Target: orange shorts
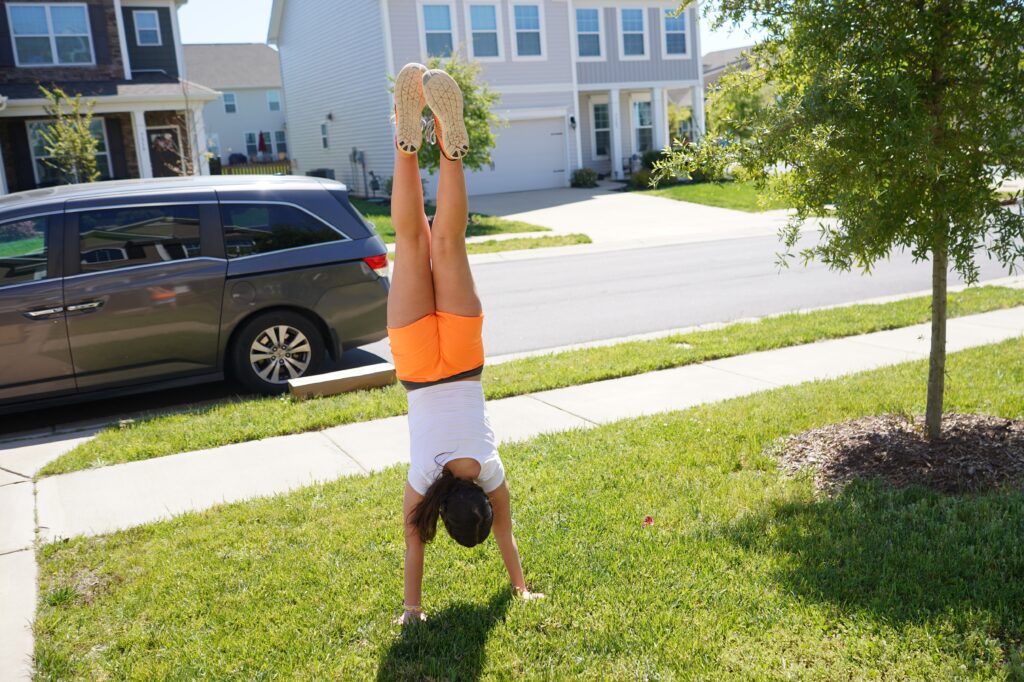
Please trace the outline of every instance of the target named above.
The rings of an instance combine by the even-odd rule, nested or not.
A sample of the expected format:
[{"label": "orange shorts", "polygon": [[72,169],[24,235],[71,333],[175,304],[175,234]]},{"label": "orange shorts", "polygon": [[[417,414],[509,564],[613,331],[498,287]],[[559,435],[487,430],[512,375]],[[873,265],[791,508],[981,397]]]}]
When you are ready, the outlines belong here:
[{"label": "orange shorts", "polygon": [[417,384],[431,384],[458,376],[470,376],[481,373],[484,362],[484,352],[482,340],[483,315],[468,317],[440,311],[436,311],[423,317],[408,325],[397,328],[388,328],[389,340],[397,376],[409,388],[415,388]]}]

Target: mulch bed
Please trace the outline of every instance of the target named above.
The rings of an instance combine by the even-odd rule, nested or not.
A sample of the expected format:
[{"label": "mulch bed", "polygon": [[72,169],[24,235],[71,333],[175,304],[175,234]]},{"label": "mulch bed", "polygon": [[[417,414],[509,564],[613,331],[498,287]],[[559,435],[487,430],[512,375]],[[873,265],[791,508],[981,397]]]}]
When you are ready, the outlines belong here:
[{"label": "mulch bed", "polygon": [[813,471],[815,489],[830,494],[836,492],[854,479],[880,479],[896,487],[920,485],[950,494],[977,493],[1003,488],[1024,487],[1024,420],[1010,420],[986,415],[964,414],[946,414],[943,423],[943,438],[932,443],[924,439],[923,417],[912,420],[896,415],[873,416],[811,430],[788,438],[782,444],[777,454],[785,470],[792,472],[809,468]]}]

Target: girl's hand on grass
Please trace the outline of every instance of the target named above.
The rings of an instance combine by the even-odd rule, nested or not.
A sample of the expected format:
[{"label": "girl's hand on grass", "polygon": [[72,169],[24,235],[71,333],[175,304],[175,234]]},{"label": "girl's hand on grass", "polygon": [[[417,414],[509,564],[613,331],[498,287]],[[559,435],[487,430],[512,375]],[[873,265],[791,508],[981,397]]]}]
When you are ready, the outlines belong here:
[{"label": "girl's hand on grass", "polygon": [[525,588],[514,588],[514,595],[524,601],[531,601],[543,599],[545,595],[538,592],[532,592]]},{"label": "girl's hand on grass", "polygon": [[427,617],[426,613],[419,609],[414,610],[405,610],[402,615],[397,618],[394,622],[399,625],[405,625],[410,623],[426,621]]}]

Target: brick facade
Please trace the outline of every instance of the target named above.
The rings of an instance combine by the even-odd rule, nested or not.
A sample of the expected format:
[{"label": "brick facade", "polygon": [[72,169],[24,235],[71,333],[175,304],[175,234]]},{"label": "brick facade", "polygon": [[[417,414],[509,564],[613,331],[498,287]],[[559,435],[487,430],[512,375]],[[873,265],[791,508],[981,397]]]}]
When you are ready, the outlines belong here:
[{"label": "brick facade", "polygon": [[[117,25],[117,16],[112,0],[88,0],[87,5],[89,14],[94,54],[97,62],[95,66],[20,67],[0,65],[0,82],[9,83],[24,83],[124,79],[124,68]],[[97,35],[98,29],[93,22],[93,17],[102,12],[105,34]],[[51,4],[58,4],[72,0],[47,0]],[[10,34],[0,36],[0,39],[10,41]],[[0,10],[6,12],[5,7]]]}]

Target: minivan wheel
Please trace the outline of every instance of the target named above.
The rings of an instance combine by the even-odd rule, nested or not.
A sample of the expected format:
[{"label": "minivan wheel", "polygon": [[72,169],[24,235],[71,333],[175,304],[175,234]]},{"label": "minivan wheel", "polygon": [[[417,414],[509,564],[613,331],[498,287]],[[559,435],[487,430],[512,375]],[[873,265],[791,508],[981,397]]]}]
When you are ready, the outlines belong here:
[{"label": "minivan wheel", "polygon": [[246,323],[237,334],[231,352],[231,363],[234,375],[244,386],[256,392],[267,394],[284,393],[287,389],[288,380],[316,373],[322,363],[325,349],[321,334],[314,324],[305,317],[294,312],[282,310],[261,314]]}]

